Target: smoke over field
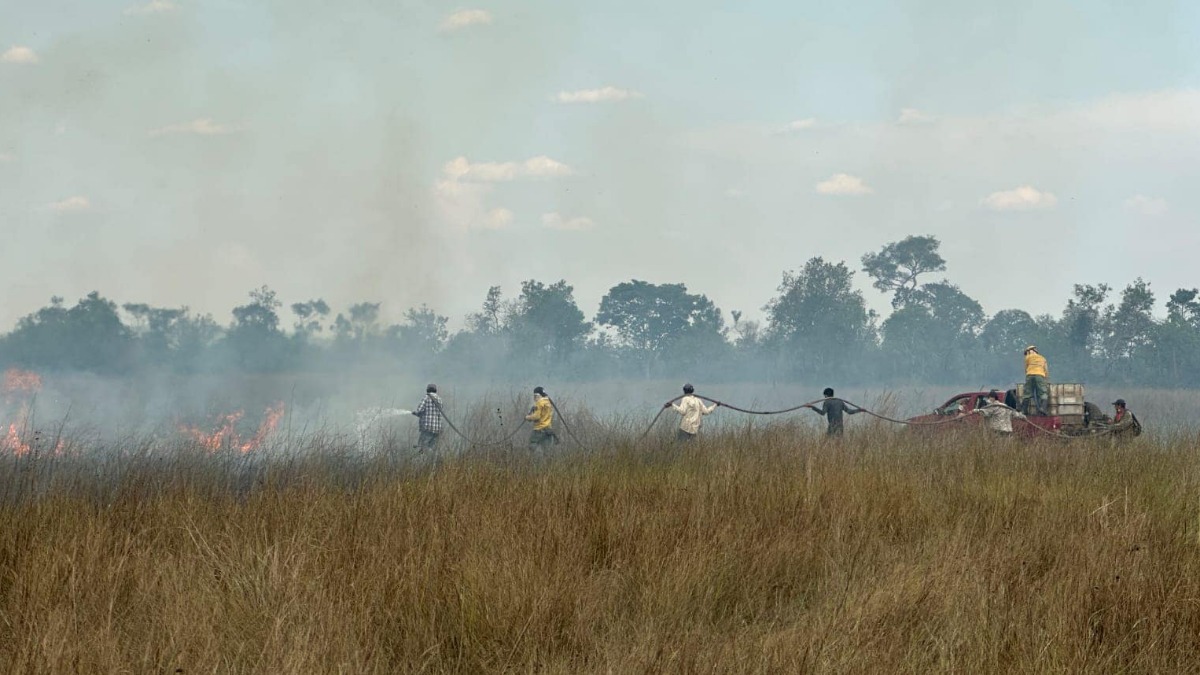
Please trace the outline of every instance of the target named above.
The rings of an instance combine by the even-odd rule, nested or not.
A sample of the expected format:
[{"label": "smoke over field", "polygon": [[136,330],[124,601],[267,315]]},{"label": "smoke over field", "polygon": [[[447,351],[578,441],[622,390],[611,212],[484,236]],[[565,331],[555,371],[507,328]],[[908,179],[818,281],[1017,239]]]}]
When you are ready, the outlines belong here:
[{"label": "smoke over field", "polygon": [[[337,437],[367,453],[382,439],[415,441],[417,425],[410,413],[420,402],[426,382],[363,372],[322,375],[171,375],[148,377],[53,373],[9,369],[0,383],[0,449],[21,457],[32,449],[64,451],[79,438],[109,446],[135,442],[171,446],[180,441],[210,452],[233,450],[245,453],[286,446],[314,434]],[[490,442],[507,435],[528,411],[533,385],[545,385],[568,423],[575,422],[598,440],[629,436],[644,429],[666,401],[679,395],[680,382],[635,380],[562,383],[541,380],[524,383],[441,382],[441,396],[446,415],[477,441]],[[1125,398],[1151,434],[1162,439],[1191,433],[1200,426],[1200,401],[1189,391],[1088,387],[1086,396],[1106,409],[1115,397]],[[927,412],[956,393],[978,390],[980,386],[962,385],[896,387],[868,386],[837,389],[842,397],[889,416],[902,418]],[[746,408],[775,411],[819,398],[824,384],[696,383],[698,394]],[[814,433],[824,421],[803,409],[783,416],[759,417],[724,409],[705,420],[709,429],[765,429],[785,427],[803,435]],[[890,423],[860,417],[850,422],[850,430],[902,431]],[[447,443],[462,450],[469,447],[455,432],[447,430]],[[674,417],[658,421],[654,431],[666,433],[672,427]]]}]

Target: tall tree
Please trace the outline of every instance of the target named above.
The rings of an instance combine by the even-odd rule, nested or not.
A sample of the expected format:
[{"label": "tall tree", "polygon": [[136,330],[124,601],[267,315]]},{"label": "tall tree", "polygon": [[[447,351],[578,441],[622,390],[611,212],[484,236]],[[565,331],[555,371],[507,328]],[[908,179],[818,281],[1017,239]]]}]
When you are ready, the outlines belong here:
[{"label": "tall tree", "polygon": [[1122,290],[1120,304],[1106,308],[1102,324],[1104,329],[1103,343],[1108,368],[1118,370],[1123,378],[1131,380],[1134,375],[1133,370],[1141,359],[1148,355],[1147,350],[1152,345],[1156,328],[1152,314],[1155,298],[1148,284],[1141,277]]},{"label": "tall tree", "polygon": [[[635,279],[612,287],[602,299],[595,321],[599,324],[612,327],[616,331],[619,345],[631,351],[643,365],[645,374],[649,375],[652,364],[670,355],[673,349],[686,344],[689,350],[700,349],[702,355],[711,356],[708,352],[723,343],[724,323],[720,310],[705,295],[689,293],[685,284],[653,284]],[[684,362],[692,360],[680,350],[667,361]]]},{"label": "tall tree", "polygon": [[469,329],[474,332],[481,335],[494,335],[499,333],[504,324],[506,317],[512,310],[510,303],[506,303],[503,299],[500,285],[490,286],[479,312],[468,315],[466,322]]},{"label": "tall tree", "polygon": [[574,298],[573,287],[562,280],[549,285],[533,280],[522,282],[522,290],[512,313],[507,319],[506,328],[513,337],[513,349],[533,363],[560,363],[578,350],[592,329],[592,325],[586,321]]},{"label": "tall tree", "polygon": [[449,319],[437,313],[423,303],[420,307],[405,310],[405,323],[389,328],[389,336],[403,354],[424,357],[432,356],[442,350],[449,337],[448,325]]},{"label": "tall tree", "polygon": [[140,348],[142,359],[160,365],[168,363],[172,357],[172,352],[178,347],[178,324],[188,313],[187,308],[157,308],[144,303],[126,303],[121,307],[134,319],[135,325],[134,329]]},{"label": "tall tree", "polygon": [[324,328],[324,322],[331,311],[330,306],[322,298],[300,303],[293,303],[290,307],[297,320],[294,325],[294,335],[303,340],[322,332]]},{"label": "tall tree", "polygon": [[226,344],[242,368],[260,371],[277,371],[287,366],[290,357],[286,338],[280,329],[278,310],[282,305],[274,291],[265,285],[250,292],[250,302],[232,309],[233,320],[225,338]]},{"label": "tall tree", "polygon": [[822,375],[843,369],[849,364],[859,360],[864,349],[875,343],[874,314],[868,311],[862,293],[853,288],[853,272],[843,263],[830,263],[819,257],[813,257],[797,272],[784,272],[777,296],[764,307],[767,314],[766,339],[771,348],[800,375]]},{"label": "tall tree", "polygon": [[350,306],[345,314],[339,313],[334,321],[335,341],[339,347],[346,348],[352,346],[360,351],[367,348],[372,340],[381,334],[381,329],[378,322],[381,305],[379,302],[361,302]]},{"label": "tall tree", "polygon": [[73,369],[100,372],[114,372],[130,367],[132,363],[133,333],[121,320],[115,303],[93,291],[71,308],[66,308],[61,297],[52,298],[51,305],[21,319],[16,328],[5,340],[5,350],[10,361],[34,367]]},{"label": "tall tree", "polygon": [[892,307],[898,308],[906,304],[919,287],[921,275],[946,270],[946,262],[939,254],[940,243],[934,236],[910,236],[900,241],[887,244],[879,252],[865,254],[862,259],[863,269],[873,280],[873,287],[885,293],[892,293]]}]

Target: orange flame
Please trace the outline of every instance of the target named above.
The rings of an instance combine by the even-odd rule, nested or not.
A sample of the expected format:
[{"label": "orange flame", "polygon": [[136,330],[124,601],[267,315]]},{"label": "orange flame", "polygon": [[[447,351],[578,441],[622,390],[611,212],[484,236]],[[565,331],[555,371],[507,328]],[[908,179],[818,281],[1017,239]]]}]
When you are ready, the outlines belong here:
[{"label": "orange flame", "polygon": [[3,385],[3,391],[6,395],[11,396],[15,394],[30,394],[37,393],[42,388],[42,380],[40,374],[30,371],[23,371],[15,368],[7,370],[4,374]]},{"label": "orange flame", "polygon": [[9,424],[7,433],[0,441],[0,446],[18,457],[22,457],[30,453],[32,449],[30,445],[24,442],[21,437],[17,423]]},{"label": "orange flame", "polygon": [[235,449],[243,453],[248,453],[258,449],[267,438],[274,432],[284,415],[285,408],[283,403],[279,402],[267,408],[262,421],[254,435],[248,440],[242,437],[237,428],[245,413],[240,410],[223,416],[218,426],[210,433],[191,426],[181,425],[179,430],[211,454],[223,449]]},{"label": "orange flame", "polygon": [[264,418],[254,436],[250,441],[243,444],[240,449],[244,454],[258,448],[275,430],[278,426],[284,415],[285,408],[283,402],[278,402],[267,409],[264,414]]},{"label": "orange flame", "polygon": [[29,399],[42,388],[42,378],[36,372],[13,369],[5,371],[1,388],[5,399],[10,405],[19,400],[20,404],[17,421],[9,424],[6,433],[0,435],[0,449],[8,451],[19,457],[29,454],[34,448],[22,439],[22,431],[27,426],[30,412]]}]

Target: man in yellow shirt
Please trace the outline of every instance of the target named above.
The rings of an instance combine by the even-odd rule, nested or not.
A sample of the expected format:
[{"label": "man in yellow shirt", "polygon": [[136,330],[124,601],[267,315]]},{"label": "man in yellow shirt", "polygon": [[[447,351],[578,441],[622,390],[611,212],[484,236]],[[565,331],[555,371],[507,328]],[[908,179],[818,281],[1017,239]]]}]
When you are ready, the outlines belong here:
[{"label": "man in yellow shirt", "polygon": [[[1022,399],[1022,406],[1027,415],[1049,416],[1049,399],[1048,366],[1047,361],[1038,351],[1036,345],[1030,345],[1025,349],[1024,356],[1026,379]],[[1029,406],[1032,401],[1033,407]]]},{"label": "man in yellow shirt", "polygon": [[543,387],[539,386],[534,389],[534,404],[529,414],[524,419],[533,422],[533,429],[529,441],[530,449],[539,450],[550,444],[558,444],[558,438],[552,427],[553,423],[554,409],[552,402],[546,394]]}]

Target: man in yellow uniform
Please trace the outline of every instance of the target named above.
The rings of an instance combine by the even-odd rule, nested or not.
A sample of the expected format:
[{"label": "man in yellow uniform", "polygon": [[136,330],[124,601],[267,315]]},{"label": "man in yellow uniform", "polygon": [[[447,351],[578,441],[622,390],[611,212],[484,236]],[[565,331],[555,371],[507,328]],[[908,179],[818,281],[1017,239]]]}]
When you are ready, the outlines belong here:
[{"label": "man in yellow uniform", "polygon": [[[1027,415],[1049,416],[1049,399],[1048,366],[1047,361],[1038,351],[1036,345],[1029,345],[1024,352],[1025,371],[1026,377],[1022,399],[1022,407]],[[1029,406],[1032,401],[1033,407]]]},{"label": "man in yellow uniform", "polygon": [[534,389],[534,404],[529,414],[524,419],[533,422],[533,429],[529,441],[530,449],[539,450],[550,444],[558,444],[558,438],[552,427],[553,423],[554,409],[552,402],[546,394],[543,387],[539,386]]}]

